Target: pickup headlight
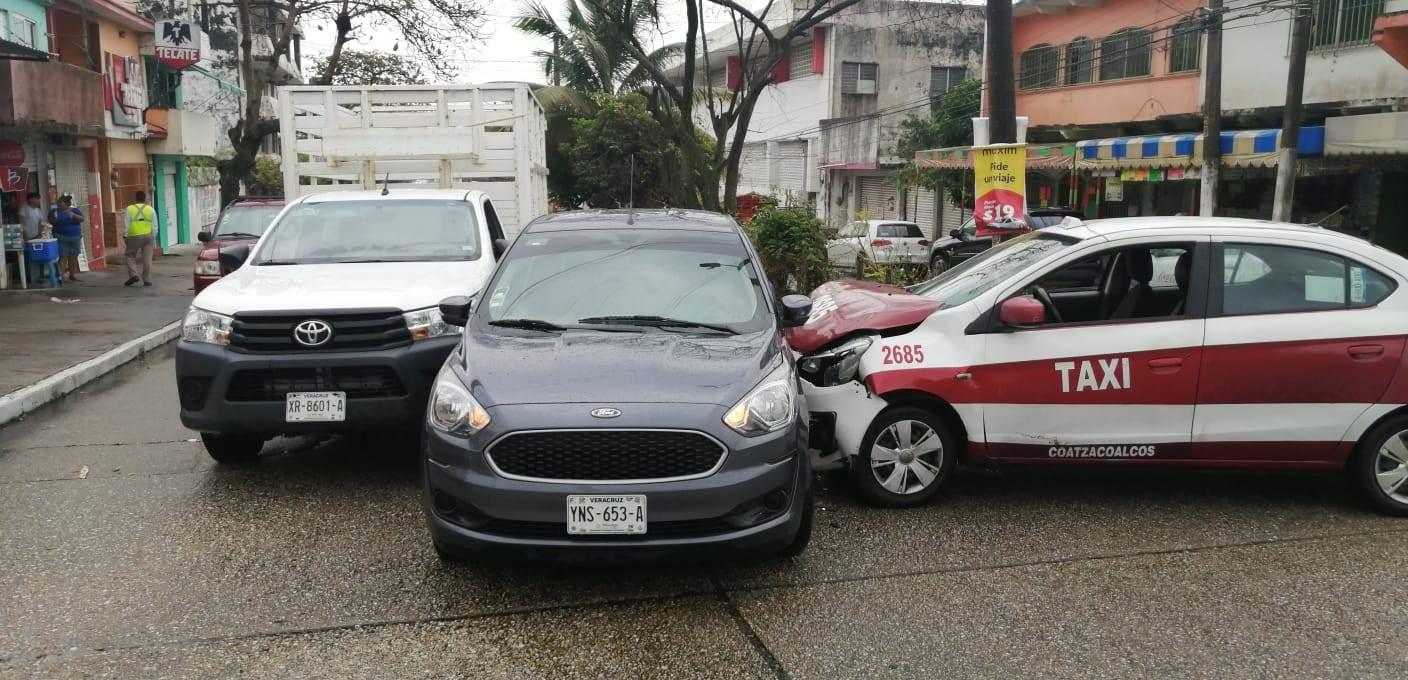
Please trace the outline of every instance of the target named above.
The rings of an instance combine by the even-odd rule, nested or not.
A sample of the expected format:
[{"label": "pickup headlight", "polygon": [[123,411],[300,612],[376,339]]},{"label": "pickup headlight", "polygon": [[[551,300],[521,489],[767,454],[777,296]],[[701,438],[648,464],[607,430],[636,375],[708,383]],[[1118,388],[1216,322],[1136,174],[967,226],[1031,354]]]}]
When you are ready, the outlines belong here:
[{"label": "pickup headlight", "polygon": [[195,307],[191,307],[184,318],[182,328],[182,339],[188,342],[196,342],[223,345],[228,345],[232,319],[227,316],[217,314]]},{"label": "pickup headlight", "polygon": [[463,328],[445,323],[438,308],[435,307],[408,312],[403,315],[407,327],[410,332],[412,339],[416,341],[445,336],[455,335],[461,332]]},{"label": "pickup headlight", "polygon": [[195,268],[195,274],[205,276],[219,276],[221,272],[220,262],[212,260],[197,260]]},{"label": "pickup headlight", "polygon": [[816,386],[823,387],[838,385],[854,380],[857,376],[860,358],[874,343],[877,336],[865,335],[853,338],[833,348],[800,358],[798,364],[801,377]]},{"label": "pickup headlight", "polygon": [[430,425],[440,431],[457,436],[468,436],[485,428],[490,422],[490,417],[486,410],[472,397],[452,371],[442,370],[435,382],[427,412],[427,418]]},{"label": "pickup headlight", "polygon": [[754,436],[777,431],[791,424],[795,414],[795,383],[788,365],[784,364],[774,371],[746,396],[725,413],[723,421],[728,427],[746,436]]}]

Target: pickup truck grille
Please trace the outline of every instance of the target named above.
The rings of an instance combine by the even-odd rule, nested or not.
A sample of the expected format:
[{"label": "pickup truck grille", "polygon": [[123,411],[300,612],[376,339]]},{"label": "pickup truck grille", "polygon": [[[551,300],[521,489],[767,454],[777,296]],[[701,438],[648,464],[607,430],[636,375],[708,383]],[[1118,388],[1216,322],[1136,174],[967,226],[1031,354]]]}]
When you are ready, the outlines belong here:
[{"label": "pickup truck grille", "polygon": [[491,444],[485,453],[500,474],[514,478],[555,481],[609,482],[703,477],[713,472],[726,454],[724,447],[713,439],[699,432],[668,430],[546,430],[509,433]]},{"label": "pickup truck grille", "polygon": [[[397,310],[374,309],[326,313],[308,312],[241,313],[234,316],[231,329],[230,346],[237,350],[254,353],[323,352],[374,350],[403,346],[412,341],[401,312]],[[315,320],[326,322],[332,328],[331,338],[322,344],[310,347],[296,341],[294,331],[299,324]]]},{"label": "pickup truck grille", "polygon": [[347,399],[405,396],[406,392],[396,372],[390,366],[351,366],[324,368],[288,368],[241,370],[234,373],[227,389],[227,400],[234,402],[283,401],[289,392],[313,392],[336,391],[345,392]]}]

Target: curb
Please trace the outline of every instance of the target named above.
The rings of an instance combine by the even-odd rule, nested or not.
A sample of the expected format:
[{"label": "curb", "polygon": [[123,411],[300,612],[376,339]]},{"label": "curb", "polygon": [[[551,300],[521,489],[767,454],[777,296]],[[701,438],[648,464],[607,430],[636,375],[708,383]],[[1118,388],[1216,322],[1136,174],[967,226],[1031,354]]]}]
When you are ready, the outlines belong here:
[{"label": "curb", "polygon": [[134,360],[140,358],[180,336],[181,322],[176,321],[150,333],[124,343],[98,356],[65,369],[38,382],[21,388],[0,397],[0,427],[10,423],[46,404],[70,393]]}]

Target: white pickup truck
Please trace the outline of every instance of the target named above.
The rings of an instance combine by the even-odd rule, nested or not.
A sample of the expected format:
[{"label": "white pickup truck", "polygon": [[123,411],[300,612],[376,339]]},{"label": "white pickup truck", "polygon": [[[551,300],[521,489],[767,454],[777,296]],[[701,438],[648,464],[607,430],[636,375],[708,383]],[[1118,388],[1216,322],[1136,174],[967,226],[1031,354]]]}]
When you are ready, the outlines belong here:
[{"label": "white pickup truck", "polygon": [[446,297],[476,295],[522,223],[547,211],[542,111],[526,87],[483,88],[450,86],[419,88],[294,87],[280,90],[287,205],[256,244],[224,249],[219,258],[235,270],[198,294],[186,316],[175,359],[182,423],[200,433],[210,455],[221,463],[253,460],[269,438],[282,433],[335,432],[418,427],[431,381],[459,339],[460,328],[444,323],[437,306]]}]

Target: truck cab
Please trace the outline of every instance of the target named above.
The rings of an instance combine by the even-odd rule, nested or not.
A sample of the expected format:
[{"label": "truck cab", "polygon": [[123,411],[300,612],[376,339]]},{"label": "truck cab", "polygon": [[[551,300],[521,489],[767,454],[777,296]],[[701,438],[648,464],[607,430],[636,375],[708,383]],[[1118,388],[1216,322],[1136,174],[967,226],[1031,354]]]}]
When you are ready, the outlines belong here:
[{"label": "truck cab", "polygon": [[459,339],[461,328],[445,323],[437,306],[445,297],[477,294],[508,242],[492,201],[484,192],[464,189],[399,189],[311,194],[291,203],[254,246],[227,247],[221,254],[233,271],[197,295],[184,321],[176,359],[182,423],[200,433],[210,455],[221,463],[254,459],[267,439],[282,433],[330,433],[417,427],[432,380]]}]

